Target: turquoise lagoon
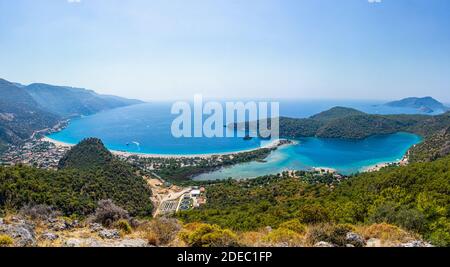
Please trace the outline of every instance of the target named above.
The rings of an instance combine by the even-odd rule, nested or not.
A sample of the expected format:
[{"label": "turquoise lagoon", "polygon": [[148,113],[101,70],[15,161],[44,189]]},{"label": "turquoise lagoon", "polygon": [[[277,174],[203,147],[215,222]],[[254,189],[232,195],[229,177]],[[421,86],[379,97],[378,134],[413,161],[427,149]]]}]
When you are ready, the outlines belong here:
[{"label": "turquoise lagoon", "polygon": [[[171,133],[171,123],[176,116],[170,113],[171,103],[151,103],[110,110],[90,116],[72,120],[66,129],[48,136],[55,140],[71,144],[75,144],[87,137],[96,137],[101,139],[109,149],[113,150],[147,154],[176,155],[194,155],[237,152],[261,147],[262,143],[260,139],[244,140],[240,138],[174,138]],[[365,167],[385,162],[400,160],[409,148],[420,141],[420,137],[406,132],[382,136],[375,136],[362,140],[351,140],[308,138],[297,140],[299,144],[282,147],[270,155],[265,163],[255,162],[238,165],[211,173],[198,176],[195,180],[224,179],[229,177],[242,178],[255,177],[268,174],[274,174],[289,169],[308,169],[312,167],[327,167],[336,169],[347,174],[359,171]],[[280,103],[280,112],[282,116],[301,117],[307,117],[337,105],[351,107],[370,113],[384,114],[393,113],[414,113],[412,110],[395,110],[384,107],[375,102],[311,101],[289,101]]]},{"label": "turquoise lagoon", "polygon": [[382,163],[394,162],[401,160],[411,146],[420,142],[421,138],[416,135],[408,133],[397,133],[395,134],[374,136],[361,140],[326,139],[316,138],[304,138],[300,139],[293,145],[289,145],[282,147],[275,151],[263,162],[254,162],[241,164],[197,176],[193,180],[212,180],[225,179],[232,177],[236,179],[253,178],[266,175],[280,173],[287,170],[306,170],[315,167],[332,168],[337,170],[343,174],[351,174],[361,171],[367,167]]}]

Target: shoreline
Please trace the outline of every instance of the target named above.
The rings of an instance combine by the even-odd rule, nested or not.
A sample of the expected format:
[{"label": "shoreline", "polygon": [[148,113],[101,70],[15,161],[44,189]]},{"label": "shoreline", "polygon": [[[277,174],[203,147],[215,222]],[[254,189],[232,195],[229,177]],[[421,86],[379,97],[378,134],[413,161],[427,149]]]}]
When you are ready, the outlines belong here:
[{"label": "shoreline", "polygon": [[395,161],[385,162],[383,162],[365,167],[360,170],[364,173],[369,172],[374,172],[379,171],[384,168],[387,167],[397,165],[401,166],[405,166],[409,164],[409,161],[408,156],[409,152],[402,157],[404,158]]},{"label": "shoreline", "polygon": [[[281,146],[286,145],[291,145],[285,143],[286,139],[278,139],[268,142],[268,143],[257,148],[238,151],[232,152],[213,153],[201,154],[188,154],[184,155],[176,154],[152,154],[133,152],[120,151],[116,150],[112,150],[108,149],[111,153],[117,156],[127,157],[136,156],[143,158],[165,158],[169,159],[188,158],[210,158],[216,156],[221,156],[234,155],[244,153],[253,152],[262,149],[275,149]],[[39,140],[52,143],[58,147],[70,148],[76,145],[59,141],[51,138],[46,135]]]}]

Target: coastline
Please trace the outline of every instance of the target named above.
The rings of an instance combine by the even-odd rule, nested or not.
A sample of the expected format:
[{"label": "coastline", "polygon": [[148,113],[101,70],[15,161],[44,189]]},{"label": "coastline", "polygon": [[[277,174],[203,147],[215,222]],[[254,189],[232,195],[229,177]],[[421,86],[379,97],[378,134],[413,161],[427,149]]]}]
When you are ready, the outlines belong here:
[{"label": "coastline", "polygon": [[[278,139],[269,142],[258,148],[244,150],[240,151],[230,152],[217,153],[199,154],[189,154],[185,155],[173,154],[150,154],[134,152],[130,152],[114,150],[109,150],[112,154],[121,157],[129,157],[136,156],[142,158],[148,158],[177,159],[190,159],[197,158],[208,159],[208,158],[232,155],[256,151],[260,149],[274,149],[278,148],[282,146],[298,144],[298,141],[294,140]],[[383,168],[394,165],[407,165],[408,161],[409,149],[408,152],[404,155],[402,159],[394,161],[382,162],[364,167],[359,171],[364,172],[375,172],[380,170]],[[45,136],[40,139],[41,141],[53,143],[56,146],[62,148],[70,148],[75,145],[53,139],[47,136]],[[332,173],[339,173],[339,171],[333,168],[329,167],[319,167],[315,166],[310,168],[313,170],[320,171],[324,171]],[[287,140],[290,143],[286,143]]]},{"label": "coastline", "polygon": [[[165,158],[169,159],[190,158],[209,158],[217,156],[221,156],[232,155],[250,152],[256,151],[262,149],[275,149],[279,147],[287,144],[285,139],[278,139],[269,142],[257,148],[238,151],[233,152],[229,152],[201,154],[188,154],[184,155],[174,154],[152,154],[132,152],[121,151],[113,150],[108,150],[113,154],[117,156],[126,157],[137,156],[143,158]],[[47,136],[45,136],[40,139],[41,141],[53,143],[55,146],[63,148],[70,148],[75,145],[55,140]]]},{"label": "coastline", "polygon": [[408,153],[404,155],[402,159],[394,161],[388,162],[384,162],[380,163],[365,167],[360,170],[363,172],[374,172],[379,171],[384,168],[387,167],[395,165],[404,166],[408,165],[409,164],[409,160],[408,158],[409,150]]}]

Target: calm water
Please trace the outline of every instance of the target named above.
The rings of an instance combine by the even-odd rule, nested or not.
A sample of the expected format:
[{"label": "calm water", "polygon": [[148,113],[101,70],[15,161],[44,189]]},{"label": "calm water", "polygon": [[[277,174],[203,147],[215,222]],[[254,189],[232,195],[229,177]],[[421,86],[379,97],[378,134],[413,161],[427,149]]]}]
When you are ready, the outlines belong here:
[{"label": "calm water", "polygon": [[[86,117],[73,120],[66,129],[49,137],[66,143],[75,144],[87,137],[99,137],[109,149],[123,151],[152,154],[179,155],[204,154],[234,152],[257,148],[261,146],[260,140],[256,139],[246,141],[241,138],[174,138],[171,134],[171,124],[175,116],[170,114],[171,103],[150,103],[111,110]],[[238,177],[250,177],[279,172],[281,170],[292,168],[307,168],[311,166],[333,167],[345,172],[352,172],[366,166],[382,162],[396,160],[401,157],[410,146],[418,142],[418,136],[404,134],[371,138],[361,141],[325,140],[314,138],[299,140],[301,144],[283,148],[271,155],[267,163],[253,163],[241,165],[212,174],[208,174],[208,178],[220,179],[231,176]],[[391,108],[380,105],[382,102],[366,101],[312,101],[281,101],[280,106],[280,112],[282,116],[302,118],[310,116],[335,106],[343,106],[352,107],[370,113],[376,114],[417,113],[417,110]],[[205,175],[197,179],[206,179]]]},{"label": "calm water", "polygon": [[381,163],[392,162],[400,160],[411,146],[421,141],[419,136],[407,133],[397,133],[392,135],[374,136],[361,140],[324,139],[318,138],[305,138],[299,139],[297,144],[283,147],[274,152],[268,157],[264,163],[258,162],[254,162],[237,165],[211,173],[199,175],[193,180],[210,180],[225,179],[232,177],[236,179],[251,178],[272,174],[276,174],[288,170],[305,170],[314,167],[327,167],[336,169],[343,174],[351,174],[362,170],[363,168]]}]

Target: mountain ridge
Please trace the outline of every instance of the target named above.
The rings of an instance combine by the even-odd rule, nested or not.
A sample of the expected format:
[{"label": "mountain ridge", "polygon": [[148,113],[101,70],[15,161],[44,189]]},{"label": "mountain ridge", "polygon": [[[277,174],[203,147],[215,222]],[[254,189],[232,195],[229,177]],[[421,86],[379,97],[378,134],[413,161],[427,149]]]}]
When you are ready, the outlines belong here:
[{"label": "mountain ridge", "polygon": [[4,79],[0,78],[0,153],[4,152],[10,144],[19,144],[30,137],[37,131],[51,128],[58,124],[61,120],[74,117],[91,115],[104,110],[144,103],[139,100],[129,99],[108,95],[101,95],[92,90],[65,86],[57,86],[40,83],[35,83],[28,85],[10,82]]},{"label": "mountain ridge", "polygon": [[399,100],[386,103],[385,106],[396,107],[410,108],[417,109],[423,112],[428,113],[440,112],[444,112],[449,110],[449,108],[447,107],[442,103],[430,96],[425,96],[427,97],[410,97]]}]

